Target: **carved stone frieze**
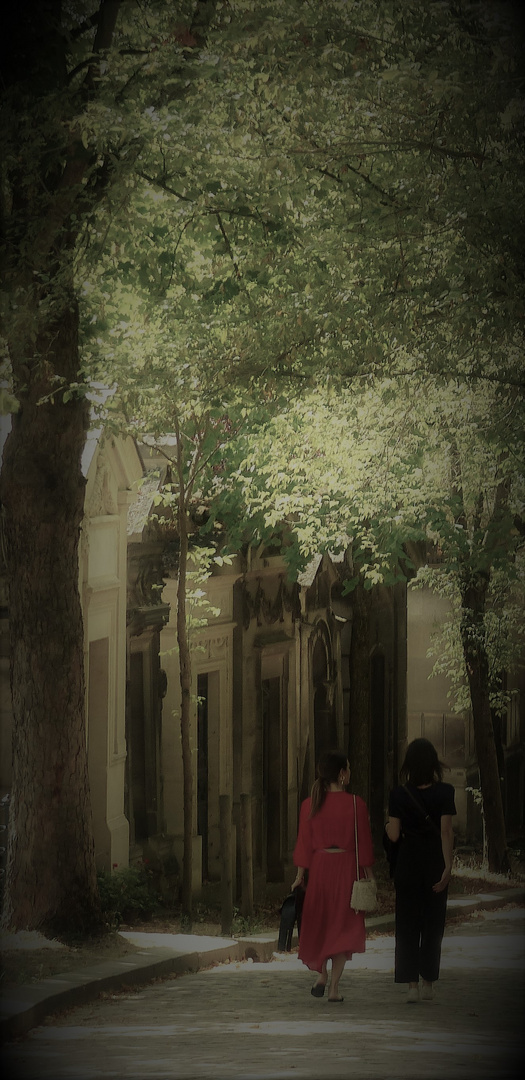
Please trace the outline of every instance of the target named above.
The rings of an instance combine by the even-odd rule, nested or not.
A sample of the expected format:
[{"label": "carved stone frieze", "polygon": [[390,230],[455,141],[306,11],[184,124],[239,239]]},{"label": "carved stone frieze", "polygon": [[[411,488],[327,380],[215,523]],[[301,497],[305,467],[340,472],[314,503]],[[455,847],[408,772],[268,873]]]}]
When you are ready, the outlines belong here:
[{"label": "carved stone frieze", "polygon": [[264,590],[261,577],[257,579],[255,587],[246,581],[242,582],[242,601],[243,623],[244,628],[248,630],[251,620],[255,618],[258,626],[269,625],[285,621],[285,612],[291,613],[293,622],[300,617],[301,612],[300,607],[299,588],[296,583],[290,584],[286,583],[283,575],[279,575],[279,584],[276,596],[272,599],[267,596]]},{"label": "carved stone frieze", "polygon": [[111,472],[107,458],[104,451],[100,449],[97,460],[97,468],[92,491],[86,511],[88,517],[95,517],[109,515],[116,515],[118,512],[118,505],[112,490],[111,477]]},{"label": "carved stone frieze", "polygon": [[130,544],[128,548],[127,622],[132,633],[139,634],[148,626],[162,628],[169,616],[169,606],[162,602],[163,577],[162,554],[158,545]]},{"label": "carved stone frieze", "polygon": [[230,641],[229,636],[223,634],[219,636],[203,638],[205,637],[197,638],[195,644],[198,650],[197,656],[199,660],[205,659],[208,660],[217,660],[223,658],[228,648]]}]

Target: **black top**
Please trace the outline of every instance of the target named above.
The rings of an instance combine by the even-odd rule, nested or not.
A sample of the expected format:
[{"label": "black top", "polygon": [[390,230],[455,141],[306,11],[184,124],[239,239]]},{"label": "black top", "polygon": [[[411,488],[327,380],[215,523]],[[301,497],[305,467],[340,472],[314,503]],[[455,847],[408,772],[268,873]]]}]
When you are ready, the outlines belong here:
[{"label": "black top", "polygon": [[[429,815],[439,831],[441,827],[441,815],[455,815],[454,787],[450,784],[442,782],[435,782],[430,787],[421,789],[410,783],[406,785],[408,792],[404,786],[400,786],[391,791],[389,799],[389,816],[401,819],[401,831],[411,833],[421,833],[434,832],[432,825],[425,820],[425,815]],[[412,796],[421,807],[421,812],[414,803]]]}]

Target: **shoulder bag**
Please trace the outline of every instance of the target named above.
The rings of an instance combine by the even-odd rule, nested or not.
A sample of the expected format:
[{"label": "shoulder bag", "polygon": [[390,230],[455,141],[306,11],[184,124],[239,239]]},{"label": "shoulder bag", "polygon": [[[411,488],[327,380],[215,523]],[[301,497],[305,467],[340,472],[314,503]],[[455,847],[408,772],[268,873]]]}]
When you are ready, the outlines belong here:
[{"label": "shoulder bag", "polygon": [[[382,832],[382,846],[385,851],[390,869],[390,877],[393,877],[395,873],[395,865],[398,860],[398,856],[403,835],[401,832],[399,840],[391,840],[387,832],[386,825]],[[433,831],[436,835],[441,837],[441,831],[432,819],[426,808],[422,806],[418,799],[409,790],[405,783],[403,784],[404,790],[422,815],[426,823]]]},{"label": "shoulder bag", "polygon": [[[401,833],[397,841],[391,841],[386,830],[386,825],[383,831],[382,843],[389,866],[389,873],[391,878],[394,877],[398,854],[402,840],[403,833]],[[408,788],[405,783],[404,789],[425,820],[426,825],[430,827],[437,835],[441,835],[440,831],[424,807]]]},{"label": "shoulder bag", "polygon": [[430,816],[426,809],[413,794],[405,783],[404,788],[414,804],[422,815],[427,826],[428,827],[441,838],[441,831]]},{"label": "shoulder bag", "polygon": [[377,907],[377,888],[376,881],[372,878],[359,878],[359,862],[356,797],[353,794],[354,810],[355,838],[356,868],[357,878],[353,884],[350,902],[350,906],[353,910],[361,912],[367,912],[374,911]]}]

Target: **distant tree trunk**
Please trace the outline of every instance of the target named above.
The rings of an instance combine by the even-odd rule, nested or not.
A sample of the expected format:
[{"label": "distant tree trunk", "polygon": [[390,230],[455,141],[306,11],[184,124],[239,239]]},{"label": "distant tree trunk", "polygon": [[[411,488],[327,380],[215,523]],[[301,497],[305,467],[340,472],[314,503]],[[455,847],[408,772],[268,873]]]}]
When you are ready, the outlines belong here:
[{"label": "distant tree trunk", "polygon": [[182,912],[190,921],[192,916],[193,830],[193,769],[191,745],[191,657],[188,634],[186,608],[188,550],[188,527],[183,485],[181,483],[178,518],[179,539],[180,547],[177,598],[177,638],[179,653],[179,662],[181,697],[180,724],[183,773],[183,830],[184,834],[182,896]]},{"label": "distant tree trunk", "polygon": [[72,296],[54,324],[38,337],[31,366],[19,355],[12,356],[17,382],[14,387],[21,403],[5,447],[0,483],[10,598],[11,675],[13,711],[13,778],[10,814],[4,925],[13,930],[36,929],[83,932],[98,926],[100,919],[92,834],[87,764],[83,654],[83,627],[79,591],[78,543],[86,490],[80,467],[87,425],[86,400],[74,396],[64,404],[59,391],[53,399],[37,404],[56,390],[53,375],[62,375],[67,381],[78,377],[78,312]]},{"label": "distant tree trunk", "polygon": [[489,871],[504,873],[510,869],[495,735],[491,714],[489,688],[489,666],[486,648],[484,643],[485,635],[484,620],[487,590],[489,583],[489,573],[467,576],[461,583],[462,612],[461,625],[461,636],[471,700],[477,759],[480,773],[480,782],[487,839]]}]

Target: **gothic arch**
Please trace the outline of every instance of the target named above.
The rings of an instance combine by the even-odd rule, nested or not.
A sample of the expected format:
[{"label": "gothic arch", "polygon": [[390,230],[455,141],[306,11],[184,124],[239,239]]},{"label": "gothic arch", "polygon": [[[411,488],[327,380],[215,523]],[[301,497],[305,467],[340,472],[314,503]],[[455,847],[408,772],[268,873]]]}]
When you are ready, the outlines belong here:
[{"label": "gothic arch", "polygon": [[317,625],[311,640],[311,681],[313,701],[314,757],[316,765],[321,753],[325,750],[336,746],[338,741],[335,707],[335,694],[336,682],[335,678],[331,640],[328,628],[325,622],[320,620]]}]

